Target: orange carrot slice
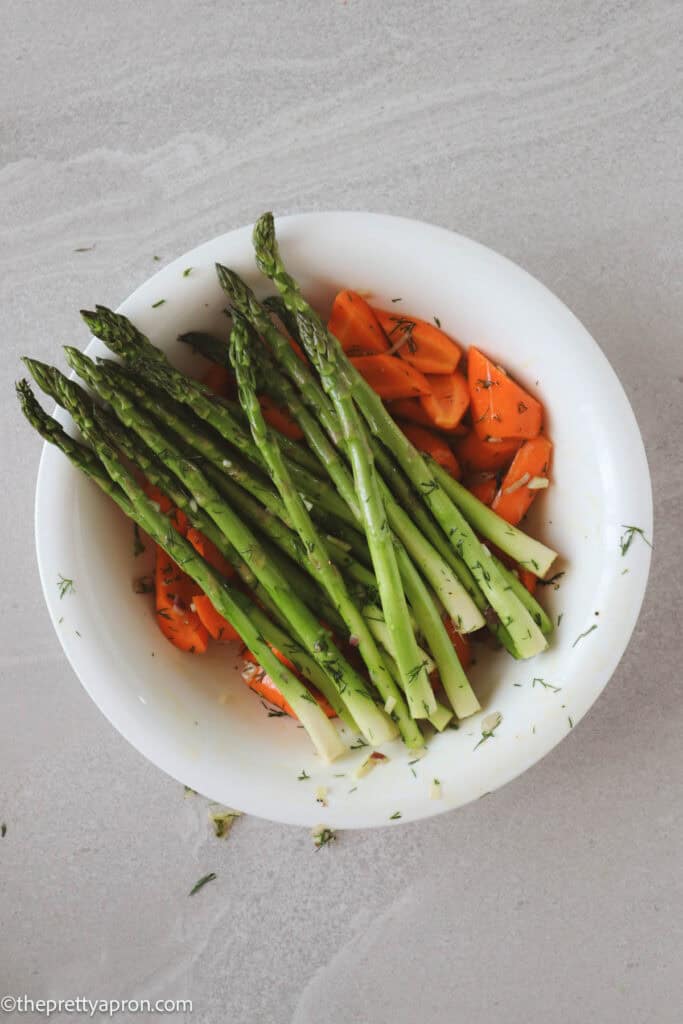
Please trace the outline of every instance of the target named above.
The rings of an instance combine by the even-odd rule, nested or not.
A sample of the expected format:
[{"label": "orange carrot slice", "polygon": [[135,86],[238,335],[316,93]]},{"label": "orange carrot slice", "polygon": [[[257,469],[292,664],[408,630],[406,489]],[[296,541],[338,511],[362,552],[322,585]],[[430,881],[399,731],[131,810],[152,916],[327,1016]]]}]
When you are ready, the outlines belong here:
[{"label": "orange carrot slice", "polygon": [[467,382],[463,374],[456,372],[451,374],[441,375],[432,375],[427,378],[430,393],[420,396],[420,403],[434,427],[447,431],[454,430],[458,425],[468,407],[470,399]]},{"label": "orange carrot slice", "polygon": [[387,408],[394,419],[401,420],[427,427],[433,427],[433,423],[427,414],[418,398],[409,398],[392,401],[387,403]]},{"label": "orange carrot slice", "polygon": [[207,370],[202,379],[202,383],[217,395],[226,398],[232,398],[236,397],[236,386],[234,377],[227,367],[217,364],[212,364]]},{"label": "orange carrot slice", "polygon": [[[254,666],[254,671],[243,671],[242,678],[247,685],[261,696],[293,718],[298,717],[283,696],[273,679],[261,669],[257,660],[251,651],[245,651],[242,656]],[[336,713],[323,696],[316,690],[304,681],[304,684],[329,719],[336,717]],[[288,661],[274,648],[275,653],[284,664]]]},{"label": "orange carrot slice", "polygon": [[444,625],[463,669],[466,671],[471,663],[471,647],[467,638],[458,632],[451,618],[446,617],[444,620]]},{"label": "orange carrot slice", "polygon": [[494,499],[498,489],[498,485],[494,476],[480,477],[469,481],[466,485],[468,490],[485,505],[490,506]]},{"label": "orange carrot slice", "polygon": [[480,438],[473,430],[455,442],[455,449],[459,460],[468,470],[482,472],[496,472],[508,466],[522,443],[517,440],[488,441]]},{"label": "orange carrot slice", "polygon": [[526,513],[534,498],[541,488],[534,486],[539,480],[547,479],[552,449],[552,443],[542,435],[523,443],[513,460],[502,482],[500,489],[491,506],[494,511],[512,525],[517,525]]},{"label": "orange carrot slice", "polygon": [[403,432],[417,449],[428,454],[456,479],[460,479],[461,474],[459,464],[455,456],[444,439],[435,433],[420,426],[406,423],[400,425]]},{"label": "orange carrot slice", "polygon": [[169,641],[181,650],[193,653],[204,653],[207,649],[209,634],[196,612],[192,611],[191,605],[197,592],[197,587],[193,580],[178,567],[158,545],[156,551],[155,585],[156,617],[160,630]]},{"label": "orange carrot slice", "polygon": [[384,399],[391,400],[428,395],[431,389],[426,377],[408,363],[392,356],[379,354],[369,356],[351,357],[351,361],[375,392]]},{"label": "orange carrot slice", "polygon": [[240,636],[231,623],[220,614],[205,594],[194,595],[193,602],[194,608],[200,621],[214,640],[224,643],[240,639]]},{"label": "orange carrot slice", "polygon": [[339,291],[335,298],[328,324],[328,329],[339,341],[346,354],[350,356],[359,356],[387,352],[389,345],[372,309],[362,296],[351,290]]},{"label": "orange carrot slice", "polygon": [[462,353],[461,347],[444,332],[429,322],[408,315],[377,309],[373,309],[375,315],[389,341],[392,351],[396,351],[400,357],[425,374],[449,374],[455,371]]},{"label": "orange carrot slice", "polygon": [[188,540],[199,554],[217,571],[222,575],[228,578],[234,576],[234,571],[233,567],[210,540],[207,537],[194,527],[189,527],[186,535]]},{"label": "orange carrot slice", "polygon": [[247,686],[270,703],[296,720],[298,717],[284,697],[270,676],[255,667],[253,672],[246,672],[241,675]]},{"label": "orange carrot slice", "polygon": [[519,580],[529,592],[533,595],[536,589],[538,581],[538,577],[532,572],[519,566],[517,570],[518,572]]},{"label": "orange carrot slice", "polygon": [[543,411],[540,402],[511,379],[503,369],[494,364],[476,348],[471,348],[468,353],[468,379],[472,408],[472,418],[475,430],[480,437],[515,438],[529,439],[537,436],[541,428]]},{"label": "orange carrot slice", "polygon": [[[272,651],[281,663],[292,672],[296,674],[296,670],[292,662],[281,652],[270,644]],[[260,667],[260,664],[256,656],[252,651],[245,649],[242,653],[243,658],[251,663]]]},{"label": "orange carrot slice", "polygon": [[268,424],[280,433],[292,440],[297,441],[302,439],[304,435],[298,424],[286,410],[279,406],[269,396],[259,396],[259,402],[264,418]]}]

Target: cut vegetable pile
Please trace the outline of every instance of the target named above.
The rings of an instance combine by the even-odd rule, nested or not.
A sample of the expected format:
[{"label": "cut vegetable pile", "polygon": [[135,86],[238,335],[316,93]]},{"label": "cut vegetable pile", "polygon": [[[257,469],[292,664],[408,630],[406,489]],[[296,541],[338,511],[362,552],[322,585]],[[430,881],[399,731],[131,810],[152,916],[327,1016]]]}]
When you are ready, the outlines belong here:
[{"label": "cut vegetable pile", "polygon": [[84,440],[74,440],[39,406],[26,380],[16,387],[28,421],[100,487],[156,545],[155,614],[161,633],[183,652],[199,655],[211,644],[238,641],[244,645],[244,681],[278,713],[298,718],[321,757],[330,762],[347,751],[334,721],[337,717],[375,748],[399,736],[410,750],[422,748],[429,728],[439,730],[480,710],[467,676],[472,636],[489,633],[515,658],[531,658],[545,649],[553,625],[533,595],[536,581],[549,573],[557,554],[516,527],[548,482],[552,445],[543,432],[543,406],[477,348],[466,353],[437,324],[371,306],[357,291],[338,292],[327,325],[309,305],[279,255],[272,215],[266,213],[255,225],[253,241],[258,268],[275,286],[276,294],[262,303],[234,271],[217,264],[217,275],[230,303],[231,328],[225,341],[195,332],[181,337],[211,363],[201,383],[182,374],[127,318],[102,307],[82,314],[91,331],[122,361],[92,358],[66,347],[67,363],[89,387],[89,393],[51,366],[26,358],[26,365],[39,387],[70,413]]}]

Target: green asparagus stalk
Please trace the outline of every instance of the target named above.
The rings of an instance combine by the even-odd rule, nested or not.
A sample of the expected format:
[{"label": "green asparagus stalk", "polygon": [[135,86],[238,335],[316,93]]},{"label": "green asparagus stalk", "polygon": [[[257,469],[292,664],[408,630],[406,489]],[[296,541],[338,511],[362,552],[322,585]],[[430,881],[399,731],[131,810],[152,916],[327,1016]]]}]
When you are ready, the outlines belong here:
[{"label": "green asparagus stalk", "polygon": [[45,414],[34,398],[26,381],[21,381],[17,388],[24,413],[31,424],[47,441],[59,447],[75,466],[96,482],[124,513],[141,527],[178,564],[199,584],[221,614],[232,623],[291,705],[321,756],[330,762],[344,753],[346,749],[334,727],[306,688],[274,655],[253,619],[260,614],[246,596],[235,590],[207,564],[181,536],[169,526],[168,521],[147,498],[132,476],[118,459],[115,451],[96,430],[90,430],[90,441],[95,444],[97,457],[84,445],[70,438],[56,421]]},{"label": "green asparagus stalk", "polygon": [[354,638],[372,681],[384,701],[392,699],[392,714],[398,725],[404,740],[409,747],[420,747],[424,741],[415,721],[411,718],[400,691],[383,663],[368,625],[351,599],[341,574],[332,561],[328,550],[309,515],[285,462],[274,434],[270,431],[263,417],[256,394],[256,382],[250,349],[250,338],[243,319],[235,317],[230,337],[230,360],[236,374],[241,405],[249,421],[253,438],[268,468],[271,477],[284,503],[291,520],[305,548],[307,559],[321,584],[345,621],[349,635]]},{"label": "green asparagus stalk", "polygon": [[490,541],[524,568],[543,578],[548,574],[558,556],[556,552],[540,542],[530,537],[517,528],[508,523],[480,501],[441,467],[434,462],[431,467],[438,482],[443,490],[480,535]]},{"label": "green asparagus stalk", "polygon": [[[454,714],[452,710],[437,700],[436,710],[431,714],[427,720],[437,731],[442,732],[453,718]],[[382,655],[389,671],[391,671],[395,678],[401,678],[395,661],[388,650],[382,650]]]},{"label": "green asparagus stalk", "polygon": [[395,457],[421,498],[425,502],[456,552],[464,561],[508,632],[520,657],[531,657],[545,648],[546,639],[528,611],[511,590],[465,518],[436,479],[436,475],[386,411],[381,400],[345,356],[339,344],[305,300],[297,284],[285,270],[277,248],[272,215],[267,213],[257,223],[254,230],[254,241],[257,263],[264,274],[274,281],[290,312],[296,314],[301,338],[310,359],[316,353],[322,353],[333,370],[334,387],[343,390],[349,400],[357,405],[370,429]]},{"label": "green asparagus stalk", "polygon": [[[111,385],[100,367],[90,364],[88,381],[109,404],[123,424],[137,433],[157,457],[181,482],[248,563],[307,650],[335,682],[344,701],[368,741],[378,745],[397,735],[394,724],[375,703],[362,678],[333,645],[328,634],[305,603],[291,589],[286,579],[265,553],[257,537],[227,503],[195,463],[187,458],[183,451],[168,438],[161,435],[155,422],[135,405],[127,394]],[[67,360],[75,368],[83,364],[82,354],[66,347]]]}]

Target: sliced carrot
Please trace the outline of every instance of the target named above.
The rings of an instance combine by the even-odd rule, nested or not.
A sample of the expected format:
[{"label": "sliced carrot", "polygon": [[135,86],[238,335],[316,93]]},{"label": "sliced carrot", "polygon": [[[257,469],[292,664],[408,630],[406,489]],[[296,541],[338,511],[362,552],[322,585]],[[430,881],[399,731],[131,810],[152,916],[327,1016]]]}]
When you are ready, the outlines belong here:
[{"label": "sliced carrot", "polygon": [[451,618],[445,617],[444,623],[446,630],[455,650],[462,667],[466,671],[471,663],[471,647],[467,638],[458,632]]},{"label": "sliced carrot", "polygon": [[[298,717],[286,700],[272,678],[261,670],[252,672],[242,672],[242,678],[249,687],[271,703],[295,719]],[[315,688],[304,682],[304,684],[329,719],[336,717],[336,713],[329,703]],[[251,651],[244,651],[244,658],[259,668],[259,663]],[[274,651],[282,659],[279,652]]]},{"label": "sliced carrot", "polygon": [[494,511],[512,525],[517,525],[526,513],[534,498],[539,491],[534,488],[529,488],[528,484],[538,478],[547,478],[553,445],[546,437],[540,436],[523,443],[514,458],[502,482],[500,489],[491,506]]},{"label": "sliced carrot", "polygon": [[156,617],[160,630],[169,641],[181,650],[193,653],[205,653],[208,644],[209,634],[196,612],[192,611],[191,606],[197,592],[197,586],[158,545],[156,551],[155,585]]},{"label": "sliced carrot", "polygon": [[488,441],[480,438],[473,430],[455,442],[455,449],[459,460],[468,470],[480,472],[496,472],[508,466],[522,443],[518,440]]},{"label": "sliced carrot", "polygon": [[[271,646],[271,650],[282,664],[292,672],[297,672],[292,662],[276,648]],[[258,659],[252,651],[245,649],[242,653],[243,658],[255,665],[259,665]]]},{"label": "sliced carrot", "polygon": [[236,398],[236,385],[234,376],[227,367],[217,364],[212,364],[208,369],[202,378],[202,383],[217,395],[226,398]]},{"label": "sliced carrot", "polygon": [[234,575],[234,571],[233,567],[210,540],[202,533],[194,527],[189,527],[186,535],[189,542],[202,557],[217,571],[222,575],[229,578]]},{"label": "sliced carrot", "polygon": [[193,602],[194,608],[201,622],[214,640],[225,643],[240,639],[240,636],[231,623],[220,614],[205,594],[194,595]]},{"label": "sliced carrot", "polygon": [[487,477],[479,477],[471,480],[466,483],[467,488],[479,501],[488,506],[491,504],[497,492],[498,488],[495,476],[489,476]]},{"label": "sliced carrot", "polygon": [[300,360],[305,363],[308,363],[308,360],[303,350],[296,340],[289,338],[289,342],[291,347]]},{"label": "sliced carrot", "polygon": [[444,332],[429,322],[408,315],[377,309],[373,309],[378,321],[388,339],[392,349],[403,359],[425,374],[449,374],[455,371],[462,353],[461,347]]},{"label": "sliced carrot", "polygon": [[540,402],[511,379],[504,370],[493,363],[476,348],[471,348],[468,353],[468,380],[471,399],[474,429],[480,437],[515,438],[529,439],[537,436],[541,430],[543,410]]},{"label": "sliced carrot", "polygon": [[352,290],[344,290],[339,292],[335,298],[328,323],[328,329],[338,339],[347,356],[355,356],[382,353],[388,350],[389,344],[372,309],[362,296]]},{"label": "sliced carrot", "polygon": [[299,718],[284,697],[270,676],[257,670],[252,675],[243,675],[243,678],[249,688],[257,693],[271,704],[278,708],[294,719]]},{"label": "sliced carrot", "polygon": [[419,451],[427,453],[456,479],[460,479],[461,474],[459,463],[445,440],[434,432],[413,424],[400,424],[402,430],[405,435]]},{"label": "sliced carrot", "polygon": [[433,427],[433,423],[427,414],[418,398],[408,398],[397,400],[387,403],[387,408],[394,419],[401,420],[427,427]]},{"label": "sliced carrot", "polygon": [[450,431],[457,427],[468,407],[470,399],[466,379],[462,373],[455,372],[447,375],[431,375],[427,378],[429,389],[429,393],[420,396],[420,402],[433,426],[441,430]]},{"label": "sliced carrot", "polygon": [[428,395],[430,391],[430,384],[425,376],[409,364],[390,355],[370,355],[372,356],[351,357],[351,361],[367,382],[380,397],[389,401],[397,399]]},{"label": "sliced carrot", "polygon": [[304,435],[298,424],[287,411],[278,405],[268,396],[259,396],[259,402],[264,418],[268,424],[280,433],[292,440],[297,441],[302,439]]},{"label": "sliced carrot", "polygon": [[519,566],[517,570],[520,581],[529,592],[533,595],[536,589],[538,581],[538,577],[532,572]]}]

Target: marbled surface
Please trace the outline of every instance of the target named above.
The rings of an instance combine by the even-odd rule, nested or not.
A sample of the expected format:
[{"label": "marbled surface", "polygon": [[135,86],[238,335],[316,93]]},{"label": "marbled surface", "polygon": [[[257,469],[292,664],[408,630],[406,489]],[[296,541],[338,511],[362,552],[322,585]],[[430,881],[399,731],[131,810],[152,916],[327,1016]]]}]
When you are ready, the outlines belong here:
[{"label": "marbled surface", "polygon": [[[681,5],[671,2],[424,2],[81,3],[5,4],[1,43],[0,297],[3,325],[2,394],[4,547],[0,731],[0,892],[0,991],[42,996],[193,998],[195,1020],[244,1024],[445,1024],[461,1020],[473,1024],[675,1024],[681,1017],[680,961],[681,505],[683,398],[681,251]],[[204,804],[152,767],[114,733],[74,679],[47,620],[33,556],[32,506],[39,447],[17,412],[11,392],[22,352],[54,360],[59,344],[86,340],[76,310],[96,300],[115,306],[163,261],[270,208],[283,212],[332,208],[372,209],[413,216],[457,229],[516,259],[562,297],[596,337],[620,376],[640,422],[650,460],[656,505],[656,547],[646,604],[628,652],[590,716],[544,762],[490,798],[429,823],[343,836],[316,854],[307,832],[245,817],[223,844],[208,835]],[[219,877],[190,901],[188,887],[208,870]]]}]

